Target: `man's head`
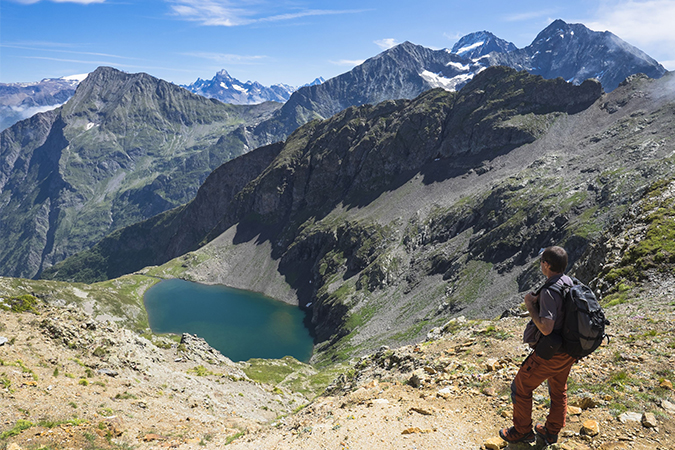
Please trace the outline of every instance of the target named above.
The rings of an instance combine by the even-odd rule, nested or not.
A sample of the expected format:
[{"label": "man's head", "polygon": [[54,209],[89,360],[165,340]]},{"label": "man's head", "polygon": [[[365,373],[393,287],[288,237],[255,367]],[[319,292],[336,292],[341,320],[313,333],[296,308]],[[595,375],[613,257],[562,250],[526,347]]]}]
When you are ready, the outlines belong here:
[{"label": "man's head", "polygon": [[556,246],[546,247],[541,255],[541,262],[547,264],[550,271],[554,273],[564,273],[568,263],[568,257],[566,251],[562,247]]}]

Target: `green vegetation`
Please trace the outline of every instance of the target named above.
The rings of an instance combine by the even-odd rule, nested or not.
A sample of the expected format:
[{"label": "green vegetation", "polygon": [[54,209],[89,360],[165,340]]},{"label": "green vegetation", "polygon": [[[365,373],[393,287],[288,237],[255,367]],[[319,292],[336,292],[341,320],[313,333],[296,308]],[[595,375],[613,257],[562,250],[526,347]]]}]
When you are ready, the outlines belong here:
[{"label": "green vegetation", "polygon": [[671,187],[672,181],[664,180],[654,184],[645,196],[644,200],[640,204],[641,212],[640,217],[647,229],[643,237],[625,251],[618,265],[612,268],[604,276],[605,281],[614,286],[614,290],[620,293],[627,290],[624,286],[629,286],[642,280],[648,270],[653,269],[670,273],[675,262],[675,198],[663,195],[665,190]]},{"label": "green vegetation", "polygon": [[335,378],[344,368],[340,365],[334,365],[318,371],[316,367],[301,362],[292,357],[288,356],[278,360],[268,360],[255,358],[247,361],[248,366],[243,369],[247,376],[252,380],[271,385],[276,389],[280,386],[295,392],[299,392],[311,398],[321,393]]},{"label": "green vegetation", "polygon": [[15,436],[28,429],[34,426],[35,424],[29,421],[23,419],[19,419],[16,423],[13,428],[4,432],[0,433],[0,440],[3,440],[13,436]]},{"label": "green vegetation", "polygon": [[17,297],[11,297],[3,299],[0,299],[0,309],[7,311],[11,311],[17,313],[27,312],[31,312],[35,314],[40,314],[37,310],[37,299],[32,295],[28,294],[24,294]]},{"label": "green vegetation", "polygon": [[201,376],[218,375],[218,374],[211,371],[207,369],[202,365],[198,365],[198,366],[188,369],[187,372],[188,374],[192,374],[197,376]]}]

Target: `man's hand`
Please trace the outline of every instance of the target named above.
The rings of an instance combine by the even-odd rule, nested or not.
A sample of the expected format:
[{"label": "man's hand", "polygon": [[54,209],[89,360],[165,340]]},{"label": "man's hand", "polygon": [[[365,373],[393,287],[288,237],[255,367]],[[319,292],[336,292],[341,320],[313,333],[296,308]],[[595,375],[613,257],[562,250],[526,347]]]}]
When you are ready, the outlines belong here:
[{"label": "man's hand", "polygon": [[534,323],[543,335],[547,335],[551,333],[555,324],[553,320],[546,318],[542,318],[539,316],[538,297],[531,293],[527,293],[524,298],[524,302],[527,308],[531,318]]},{"label": "man's hand", "polygon": [[526,294],[524,300],[525,304],[529,312],[530,308],[538,309],[536,304],[538,300],[538,297],[533,294],[531,292]]}]

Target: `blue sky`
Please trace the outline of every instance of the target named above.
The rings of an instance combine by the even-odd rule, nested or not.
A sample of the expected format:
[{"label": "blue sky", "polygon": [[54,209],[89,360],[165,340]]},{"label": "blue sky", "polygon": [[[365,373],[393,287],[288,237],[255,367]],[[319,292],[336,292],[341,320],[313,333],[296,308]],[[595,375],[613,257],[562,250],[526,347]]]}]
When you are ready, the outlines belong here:
[{"label": "blue sky", "polygon": [[342,73],[393,45],[406,41],[436,49],[449,48],[462,36],[475,31],[488,30],[519,47],[528,46],[537,34],[553,20],[560,18],[570,23],[582,23],[596,31],[608,30],[646,52],[670,70],[675,68],[675,0],[599,0],[537,1],[372,0],[344,0],[337,2],[308,0],[0,0],[0,83],[31,81],[91,72],[100,65],[111,66],[130,73],[143,72],[179,84],[189,84],[198,78],[211,79],[218,70],[224,69],[241,81],[258,81],[265,85],[281,83],[299,86],[321,76],[327,79]]}]

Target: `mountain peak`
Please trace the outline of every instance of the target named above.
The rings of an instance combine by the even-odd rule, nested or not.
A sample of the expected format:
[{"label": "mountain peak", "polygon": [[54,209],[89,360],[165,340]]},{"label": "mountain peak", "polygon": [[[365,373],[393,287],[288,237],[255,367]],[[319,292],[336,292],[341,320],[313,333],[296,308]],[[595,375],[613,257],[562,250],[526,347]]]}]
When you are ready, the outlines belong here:
[{"label": "mountain peak", "polygon": [[479,31],[464,36],[452,47],[451,52],[466,58],[473,59],[479,58],[492,52],[507,53],[517,49],[513,43],[504,40],[487,31]]}]

